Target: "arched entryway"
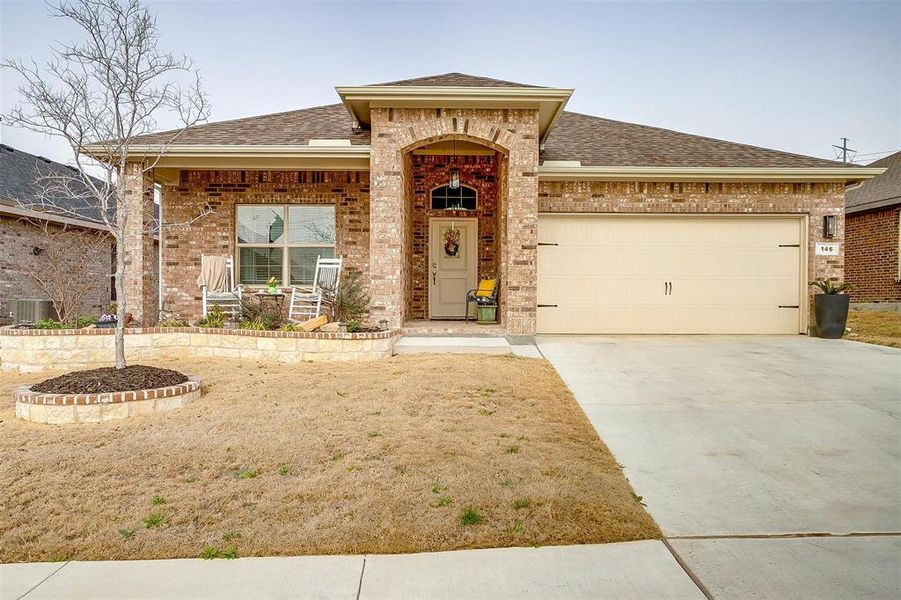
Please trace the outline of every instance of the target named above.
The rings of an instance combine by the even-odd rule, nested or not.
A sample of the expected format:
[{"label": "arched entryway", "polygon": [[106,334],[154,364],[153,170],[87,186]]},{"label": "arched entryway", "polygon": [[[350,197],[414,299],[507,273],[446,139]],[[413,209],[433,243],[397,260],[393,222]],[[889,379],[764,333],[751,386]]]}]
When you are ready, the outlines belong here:
[{"label": "arched entryway", "polygon": [[404,155],[405,175],[405,207],[406,219],[405,246],[406,280],[404,322],[431,320],[460,321],[466,314],[465,293],[476,286],[481,279],[499,277],[502,268],[501,245],[503,223],[501,169],[505,156],[502,151],[465,138],[447,137],[410,148]]}]

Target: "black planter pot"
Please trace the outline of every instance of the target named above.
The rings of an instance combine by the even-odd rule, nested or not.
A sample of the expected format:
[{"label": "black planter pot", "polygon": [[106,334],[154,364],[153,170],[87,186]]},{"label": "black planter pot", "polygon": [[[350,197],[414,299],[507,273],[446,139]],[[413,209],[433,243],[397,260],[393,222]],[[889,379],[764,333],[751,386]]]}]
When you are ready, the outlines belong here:
[{"label": "black planter pot", "polygon": [[845,294],[816,294],[815,299],[815,312],[817,335],[822,338],[833,339],[842,339],[846,326],[849,308],[850,297]]}]

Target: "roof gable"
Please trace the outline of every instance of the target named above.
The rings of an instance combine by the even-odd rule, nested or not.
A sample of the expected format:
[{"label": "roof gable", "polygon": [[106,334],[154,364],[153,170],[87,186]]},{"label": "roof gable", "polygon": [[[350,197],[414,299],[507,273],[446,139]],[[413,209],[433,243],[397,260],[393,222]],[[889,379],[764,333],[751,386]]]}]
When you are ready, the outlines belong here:
[{"label": "roof gable", "polygon": [[455,72],[433,75],[382,83],[369,84],[365,87],[395,86],[416,87],[506,87],[539,88],[544,87],[491,78]]},{"label": "roof gable", "polygon": [[850,213],[886,207],[901,203],[901,151],[888,156],[869,164],[868,167],[879,167],[887,169],[885,173],[863,184],[857,188],[846,193],[845,199],[846,211]]}]

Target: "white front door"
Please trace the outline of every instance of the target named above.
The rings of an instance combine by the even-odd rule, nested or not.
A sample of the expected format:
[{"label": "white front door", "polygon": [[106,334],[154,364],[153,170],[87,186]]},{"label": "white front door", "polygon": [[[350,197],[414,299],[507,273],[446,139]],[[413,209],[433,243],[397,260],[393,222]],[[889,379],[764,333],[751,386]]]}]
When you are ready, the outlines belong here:
[{"label": "white front door", "polygon": [[429,310],[430,318],[437,319],[463,318],[465,310],[465,293],[477,286],[477,253],[478,221],[474,218],[431,218],[429,232]]}]

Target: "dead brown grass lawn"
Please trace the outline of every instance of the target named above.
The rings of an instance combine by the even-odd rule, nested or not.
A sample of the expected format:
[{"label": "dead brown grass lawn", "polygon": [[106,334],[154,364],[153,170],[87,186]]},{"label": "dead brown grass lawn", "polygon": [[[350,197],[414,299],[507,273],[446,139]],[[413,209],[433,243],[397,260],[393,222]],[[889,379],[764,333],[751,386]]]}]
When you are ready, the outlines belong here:
[{"label": "dead brown grass lawn", "polygon": [[901,312],[877,311],[849,311],[848,326],[851,332],[845,335],[845,339],[893,347],[901,348]]},{"label": "dead brown grass lawn", "polygon": [[[509,357],[421,355],[361,365],[337,364],[267,365],[238,361],[185,360],[157,365],[203,376],[205,396],[185,409],[113,423],[56,427],[15,420],[11,393],[14,387],[37,377],[0,373],[0,511],[0,562],[70,559],[119,559],[197,557],[205,547],[234,548],[240,556],[436,551],[466,548],[611,542],[659,537],[657,526],[639,504],[616,462],[547,361]],[[460,516],[470,506],[484,518],[479,525],[461,525]],[[163,522],[150,528],[144,520],[161,514]]]}]

